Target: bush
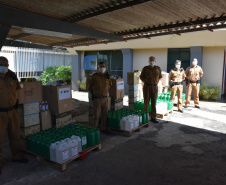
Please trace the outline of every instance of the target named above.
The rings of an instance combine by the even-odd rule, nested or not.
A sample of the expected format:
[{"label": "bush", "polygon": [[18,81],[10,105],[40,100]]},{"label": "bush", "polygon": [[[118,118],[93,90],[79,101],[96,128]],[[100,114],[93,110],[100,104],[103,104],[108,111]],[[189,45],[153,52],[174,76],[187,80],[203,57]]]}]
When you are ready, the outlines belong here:
[{"label": "bush", "polygon": [[200,90],[199,95],[200,99],[207,100],[219,100],[221,97],[221,93],[220,86],[210,86],[205,82],[204,84],[200,86]]},{"label": "bush", "polygon": [[87,82],[83,81],[78,80],[77,82],[79,86],[79,89],[83,91],[86,91],[86,83]]},{"label": "bush", "polygon": [[43,72],[40,77],[37,78],[37,80],[42,81],[43,85],[45,85],[49,82],[51,82],[61,80],[67,82],[67,84],[71,84],[71,66],[65,66],[63,65],[58,67],[56,66],[51,66],[46,68]]}]

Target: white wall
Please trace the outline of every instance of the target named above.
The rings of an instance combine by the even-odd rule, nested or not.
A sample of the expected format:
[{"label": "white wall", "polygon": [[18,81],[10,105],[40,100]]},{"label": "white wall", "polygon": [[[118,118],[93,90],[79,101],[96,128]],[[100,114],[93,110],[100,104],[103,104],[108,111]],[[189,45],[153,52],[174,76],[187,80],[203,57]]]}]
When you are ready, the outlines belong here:
[{"label": "white wall", "polygon": [[202,80],[202,85],[205,81],[206,82],[210,85],[213,85],[222,86],[223,65],[224,59],[224,47],[203,47],[203,61],[202,66],[204,74]]},{"label": "white wall", "polygon": [[156,65],[158,65],[161,69],[163,71],[167,71],[167,61],[168,49],[166,48],[162,48],[164,49],[141,49],[143,50],[138,49],[133,51],[133,68],[134,70],[138,70],[142,71],[142,69],[143,67],[148,65],[149,57],[151,56],[155,56],[156,58]]}]

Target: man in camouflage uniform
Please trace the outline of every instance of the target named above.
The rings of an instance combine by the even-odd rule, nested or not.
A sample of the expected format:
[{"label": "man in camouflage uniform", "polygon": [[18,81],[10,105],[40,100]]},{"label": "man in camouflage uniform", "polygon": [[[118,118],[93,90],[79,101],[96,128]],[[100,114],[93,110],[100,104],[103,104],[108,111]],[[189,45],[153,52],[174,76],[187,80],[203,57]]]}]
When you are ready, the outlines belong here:
[{"label": "man in camouflage uniform", "polygon": [[148,111],[148,109],[150,98],[151,100],[151,122],[155,123],[159,123],[158,122],[156,119],[156,105],[158,90],[158,85],[160,78],[162,78],[161,70],[160,67],[155,65],[156,63],[155,57],[154,56],[150,56],[152,57],[149,57],[149,65],[144,67],[141,73],[140,78],[144,83],[143,89],[144,103],[144,111]]},{"label": "man in camouflage uniform", "polygon": [[0,105],[0,175],[1,173],[3,152],[2,145],[6,131],[8,131],[8,135],[10,143],[10,147],[12,152],[13,162],[26,163],[28,160],[22,157],[20,147],[20,138],[19,134],[20,130],[20,121],[19,114],[17,109],[17,90],[20,89],[19,83],[16,74],[10,70],[8,70],[8,62],[7,58],[3,57],[0,57],[0,98],[1,96]]},{"label": "man in camouflage uniform", "polygon": [[182,100],[183,85],[182,84],[183,80],[185,80],[185,73],[183,69],[184,68],[180,68],[181,66],[181,61],[176,59],[175,68],[171,70],[169,75],[169,79],[171,86],[171,96],[170,100],[173,101],[174,101],[175,95],[177,92],[178,102],[177,107],[179,112],[183,113],[182,106],[183,103]]},{"label": "man in camouflage uniform", "polygon": [[190,102],[192,90],[194,91],[194,102],[195,108],[200,108],[199,103],[199,97],[200,83],[200,79],[203,75],[203,71],[201,67],[196,64],[198,64],[198,60],[195,58],[194,58],[190,67],[188,67],[185,73],[187,80],[187,92],[185,106],[186,109],[189,104],[190,106]]},{"label": "man in camouflage uniform", "polygon": [[101,112],[101,126],[100,130],[105,131],[107,128],[106,124],[106,120],[108,112],[108,101],[107,97],[109,92],[109,89],[112,84],[109,74],[105,72],[106,70],[106,66],[104,62],[100,62],[99,65],[99,72],[93,74],[89,82],[89,91],[91,92],[93,101],[93,111],[94,115],[93,122],[95,128],[97,128],[98,127],[100,114]]}]

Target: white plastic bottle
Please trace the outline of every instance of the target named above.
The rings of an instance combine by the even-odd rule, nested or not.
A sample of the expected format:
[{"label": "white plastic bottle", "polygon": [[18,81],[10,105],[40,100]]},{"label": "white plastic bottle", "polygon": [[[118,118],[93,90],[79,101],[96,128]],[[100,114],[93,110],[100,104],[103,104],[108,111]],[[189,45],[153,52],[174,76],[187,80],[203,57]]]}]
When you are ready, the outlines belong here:
[{"label": "white plastic bottle", "polygon": [[126,131],[130,131],[130,125],[128,117],[129,116],[125,117],[124,121],[125,125],[125,129]]},{"label": "white plastic bottle", "polygon": [[58,144],[59,146],[60,142],[56,142],[51,144],[49,149],[50,151],[50,160],[56,162],[56,149]]},{"label": "white plastic bottle", "polygon": [[68,152],[69,159],[72,159],[72,140],[68,138],[64,139],[66,140],[62,140],[62,143],[65,143],[63,142],[67,143],[68,147],[69,145]]},{"label": "white plastic bottle", "polygon": [[49,151],[50,149],[50,160],[56,162],[56,146],[57,148],[56,143],[52,143],[50,146]]},{"label": "white plastic bottle", "polygon": [[74,138],[78,143],[78,153],[81,152],[82,152],[82,142],[80,137],[78,136],[72,135],[71,137],[72,141]]},{"label": "white plastic bottle", "polygon": [[130,131],[134,129],[134,121],[130,116],[128,119],[127,125],[128,123],[127,127],[127,131]]},{"label": "white plastic bottle", "polygon": [[69,150],[69,159],[72,159],[78,156],[78,141],[77,143],[76,139],[72,139],[68,138],[65,140],[70,147]]},{"label": "white plastic bottle", "polygon": [[121,119],[120,122],[120,128],[121,130],[125,130],[125,118],[124,120],[125,117]]},{"label": "white plastic bottle", "polygon": [[56,162],[62,164],[68,161],[69,159],[69,148],[70,148],[66,142],[62,142],[59,144],[57,144],[56,151]]},{"label": "white plastic bottle", "polygon": [[139,125],[139,117],[136,115],[133,116],[133,117],[135,125],[135,127],[136,129]]}]

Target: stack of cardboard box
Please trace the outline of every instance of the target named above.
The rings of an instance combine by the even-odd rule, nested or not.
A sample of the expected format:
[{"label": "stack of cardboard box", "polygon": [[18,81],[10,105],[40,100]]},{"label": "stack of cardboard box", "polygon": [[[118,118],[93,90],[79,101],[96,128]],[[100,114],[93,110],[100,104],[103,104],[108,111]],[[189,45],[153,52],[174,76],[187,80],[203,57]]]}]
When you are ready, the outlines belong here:
[{"label": "stack of cardboard box", "polygon": [[124,89],[124,79],[122,78],[118,79],[112,79],[112,85],[109,90],[109,95],[111,98],[111,109],[114,110],[118,110],[122,108],[123,108]]},{"label": "stack of cardboard box", "polygon": [[[72,123],[72,117],[71,112],[73,108],[72,103],[71,85],[55,86],[49,85],[51,86],[43,86],[43,99],[48,102],[48,107],[49,109],[52,113],[52,123],[53,127],[58,128],[59,128]],[[44,117],[46,113],[47,117],[48,115],[48,113],[44,112]]]},{"label": "stack of cardboard box", "polygon": [[21,134],[24,138],[29,135],[32,134],[36,133],[40,131],[40,127],[39,108],[39,102],[42,101],[42,82],[21,82],[20,85],[21,89],[18,92],[18,97],[20,106],[19,109],[20,118],[21,126]]},{"label": "stack of cardboard box", "polygon": [[127,75],[128,92],[129,102],[129,108],[134,110],[135,106],[136,101],[138,101],[142,99],[143,99],[142,82],[140,79],[140,71],[136,71],[138,72],[128,72]]},{"label": "stack of cardboard box", "polygon": [[169,82],[169,73],[163,72],[162,73],[162,79],[160,81],[159,89],[159,93],[167,93]]}]

